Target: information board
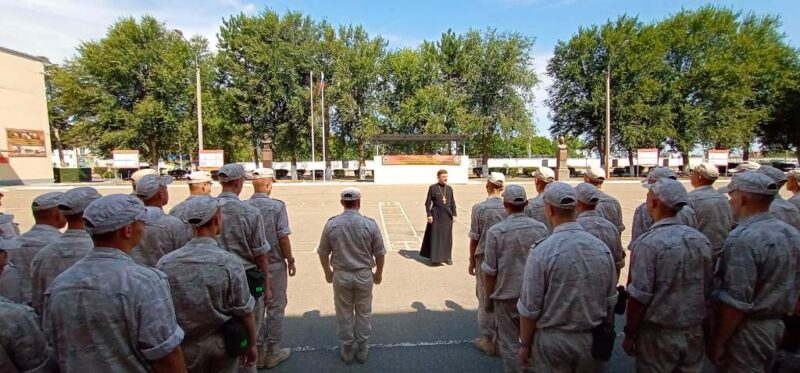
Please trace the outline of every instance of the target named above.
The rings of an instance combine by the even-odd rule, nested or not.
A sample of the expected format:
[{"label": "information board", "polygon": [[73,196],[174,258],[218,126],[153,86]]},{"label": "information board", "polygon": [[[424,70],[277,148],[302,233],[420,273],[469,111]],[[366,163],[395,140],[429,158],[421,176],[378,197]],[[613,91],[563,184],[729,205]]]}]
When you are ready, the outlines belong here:
[{"label": "information board", "polygon": [[113,167],[117,169],[138,169],[140,164],[139,159],[139,150],[115,150],[112,152],[113,156]]},{"label": "information board", "polygon": [[199,152],[199,169],[208,171],[212,170],[219,170],[224,164],[224,150],[203,150]]}]

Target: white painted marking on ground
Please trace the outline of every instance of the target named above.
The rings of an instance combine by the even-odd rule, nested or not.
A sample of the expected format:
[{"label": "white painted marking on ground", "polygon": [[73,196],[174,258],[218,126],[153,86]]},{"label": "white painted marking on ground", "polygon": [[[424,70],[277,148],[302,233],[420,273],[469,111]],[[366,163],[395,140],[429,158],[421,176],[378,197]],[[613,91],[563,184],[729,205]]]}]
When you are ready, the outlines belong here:
[{"label": "white painted marking on ground", "polygon": [[[450,346],[467,344],[471,344],[472,340],[451,340],[447,341],[417,342],[405,342],[390,344],[368,344],[369,349],[407,348],[420,347]],[[340,346],[302,346],[291,348],[292,352],[303,352],[326,351],[335,351],[340,349]]]},{"label": "white painted marking on ground", "polygon": [[403,215],[406,222],[410,228],[414,235],[421,244],[422,240],[417,233],[417,232],[410,220],[404,208],[400,202],[397,203]]},{"label": "white painted marking on ground", "polygon": [[386,247],[388,251],[391,251],[391,242],[388,229],[387,228],[385,223],[384,212],[384,208],[385,204],[390,203],[392,202],[379,202],[379,212],[381,220],[381,222],[384,234],[384,243],[385,249]]}]

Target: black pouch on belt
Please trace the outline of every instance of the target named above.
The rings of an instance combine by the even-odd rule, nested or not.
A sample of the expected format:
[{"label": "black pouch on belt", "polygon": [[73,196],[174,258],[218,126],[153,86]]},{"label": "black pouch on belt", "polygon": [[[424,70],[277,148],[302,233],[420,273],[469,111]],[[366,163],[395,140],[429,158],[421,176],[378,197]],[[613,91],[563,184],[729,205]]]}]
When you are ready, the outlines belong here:
[{"label": "black pouch on belt", "polygon": [[263,295],[264,291],[264,280],[265,278],[263,272],[259,268],[256,267],[246,270],[246,275],[250,293],[255,299],[259,299]]},{"label": "black pouch on belt", "polygon": [[222,327],[222,331],[224,339],[224,343],[226,352],[230,357],[235,357],[243,355],[248,350],[249,345],[247,329],[243,322],[238,317],[231,317]]},{"label": "black pouch on belt", "polygon": [[616,334],[612,324],[604,320],[601,324],[591,330],[593,339],[591,354],[594,359],[602,361],[609,361],[613,351]]},{"label": "black pouch on belt", "polygon": [[617,288],[618,294],[618,298],[614,308],[614,313],[616,314],[623,315],[626,310],[627,301],[629,296],[624,286],[620,285]]}]

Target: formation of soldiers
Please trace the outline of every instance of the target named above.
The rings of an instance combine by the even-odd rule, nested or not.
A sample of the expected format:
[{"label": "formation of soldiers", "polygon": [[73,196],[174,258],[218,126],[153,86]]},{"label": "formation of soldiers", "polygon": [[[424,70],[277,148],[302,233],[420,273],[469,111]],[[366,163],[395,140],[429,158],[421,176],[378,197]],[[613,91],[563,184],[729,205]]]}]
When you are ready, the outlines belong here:
[{"label": "formation of soldiers", "polygon": [[[701,371],[704,355],[725,372],[767,372],[775,366],[784,336],[800,315],[800,172],[784,173],[771,167],[745,163],[723,189],[714,189],[718,168],[704,163],[692,169],[690,193],[668,168],[653,168],[642,183],[648,189],[647,200],[635,210],[627,286],[617,286],[626,259],[621,237],[623,231],[621,203],[603,191],[604,170],[590,167],[577,187],[555,181],[554,171],[543,166],[535,174],[536,197],[529,199],[522,185],[507,185],[503,174],[493,173],[486,182],[487,200],[472,207],[469,273],[476,276],[479,334],[473,343],[488,355],[500,356],[506,372],[588,372],[613,370],[608,361],[616,342],[614,314],[625,314],[623,350],[636,359],[637,372]],[[211,197],[211,174],[199,170],[188,177],[190,196],[165,214],[172,178],[145,169],[133,176],[134,193],[102,196],[90,186],[36,196],[31,206],[36,225],[20,236],[12,217],[0,213],[0,363],[4,371],[57,371],[226,372],[276,367],[292,353],[280,345],[288,279],[296,273],[285,203],[270,197],[275,172],[266,168],[247,173],[241,165],[227,164],[219,172],[222,194]],[[348,364],[367,361],[373,286],[381,284],[386,250],[377,223],[360,213],[361,190],[347,187],[339,196],[344,212],[326,222],[317,251],[326,280],[333,288],[341,359]],[[245,182],[252,179],[254,194],[248,201],[238,199]],[[784,185],[796,196],[784,201],[778,193]]]},{"label": "formation of soldiers", "polygon": [[[505,372],[599,372],[613,370],[608,363],[615,344],[614,313],[625,315],[623,351],[635,359],[637,372],[700,372],[706,355],[722,372],[767,372],[775,369],[784,349],[797,350],[800,309],[800,191],[800,171],[783,172],[772,167],[746,162],[736,169],[730,184],[718,190],[712,186],[720,176],[716,166],[701,163],[691,171],[692,192],[688,192],[669,168],[653,167],[641,184],[648,189],[647,200],[637,207],[634,215],[628,278],[619,278],[626,259],[620,233],[625,230],[620,202],[602,191],[605,174],[599,167],[586,170],[584,182],[574,187],[555,181],[554,171],[544,166],[534,174],[537,196],[528,200],[521,185],[505,185],[504,175],[494,172],[486,182],[487,200],[473,206],[470,234],[470,274],[476,275],[476,291],[479,304],[478,327],[480,335],[473,343],[487,355],[502,357]],[[778,194],[784,185],[795,194],[788,202]],[[617,286],[621,279],[628,286]]]}]

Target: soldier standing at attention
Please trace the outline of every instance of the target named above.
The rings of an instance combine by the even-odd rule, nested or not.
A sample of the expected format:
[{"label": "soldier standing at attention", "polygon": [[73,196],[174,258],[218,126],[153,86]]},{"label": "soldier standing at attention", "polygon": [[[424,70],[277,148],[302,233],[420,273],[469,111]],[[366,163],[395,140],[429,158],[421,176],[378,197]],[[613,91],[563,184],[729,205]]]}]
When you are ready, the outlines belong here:
[{"label": "soldier standing at attention", "polygon": [[[256,302],[250,293],[243,265],[237,256],[220,247],[215,239],[224,224],[219,208],[226,202],[210,196],[193,198],[187,205],[185,210],[187,221],[196,229],[196,236],[184,246],[162,257],[157,264],[157,268],[166,274],[170,285],[178,323],[186,333],[182,345],[188,372],[235,372],[241,359],[241,365],[252,366],[256,361],[258,352],[254,309]],[[228,323],[240,323],[246,330],[247,347],[242,356],[230,356],[226,351],[224,325]]]},{"label": "soldier standing at attention", "polygon": [[288,301],[287,294],[288,278],[296,275],[295,259],[292,253],[291,243],[289,237],[291,233],[289,226],[287,209],[284,202],[270,197],[274,175],[274,170],[266,168],[259,168],[252,173],[254,193],[246,202],[259,209],[264,223],[265,234],[271,248],[268,254],[269,259],[268,276],[273,299],[266,307],[266,315],[258,337],[260,347],[257,368],[272,368],[289,358],[292,351],[288,348],[281,348],[280,344],[283,332],[282,328],[285,309]]},{"label": "soldier standing at attention", "polygon": [[770,206],[770,212],[778,219],[786,223],[800,231],[800,210],[792,203],[786,200],[780,195],[780,191],[787,181],[786,175],[778,169],[770,166],[761,166],[756,172],[766,175],[773,179],[778,189],[778,193],[774,196],[776,197]]},{"label": "soldier standing at attention", "polygon": [[32,300],[32,286],[31,263],[38,252],[61,236],[60,229],[66,225],[66,220],[58,208],[63,192],[50,192],[36,197],[32,203],[32,210],[35,221],[35,225],[27,232],[15,238],[21,245],[20,249],[15,251],[9,259],[19,269],[21,277],[22,294],[23,298],[21,304],[30,305]]},{"label": "soldier standing at attention", "polygon": [[[219,171],[219,179],[222,185],[222,191],[217,198],[226,201],[221,208],[224,223],[218,241],[223,248],[235,254],[241,259],[245,269],[251,294],[256,298],[255,314],[256,320],[257,335],[259,334],[265,314],[266,307],[272,300],[268,272],[270,245],[266,237],[263,219],[259,210],[251,205],[239,199],[245,180],[250,178],[241,164],[226,164]],[[253,365],[249,370],[254,372],[257,366]]]},{"label": "soldier standing at attention", "polygon": [[[324,227],[317,252],[328,283],[333,284],[334,296],[338,334],[341,344],[341,358],[347,364],[352,364],[354,359],[360,363],[365,363],[368,355],[367,341],[371,333],[371,319],[373,285],[379,285],[382,281],[385,251],[382,237],[378,226],[374,220],[360,214],[361,194],[357,188],[346,188],[341,193],[341,203],[344,208],[343,213],[330,219]],[[371,271],[376,266],[375,273]]]},{"label": "soldier standing at attention", "polygon": [[589,183],[582,183],[575,186],[577,199],[576,212],[578,215],[576,221],[588,232],[605,243],[611,252],[614,260],[618,277],[625,264],[625,255],[622,245],[620,233],[612,222],[604,218],[597,212],[596,208],[599,204],[600,197],[599,190]]},{"label": "soldier standing at attention", "polygon": [[89,254],[57,277],[45,294],[43,321],[44,331],[53,346],[61,372],[181,372],[185,370],[184,359],[180,346],[184,333],[177,323],[167,277],[160,271],[137,264],[129,254],[141,239],[148,214],[140,200],[130,195],[115,194],[95,199],[84,212],[84,220],[95,246]]},{"label": "soldier standing at attention", "polygon": [[[56,365],[52,357],[52,349],[48,346],[45,336],[39,326],[39,319],[32,308],[14,302],[0,295],[0,351],[0,365],[4,372],[56,372]],[[19,249],[19,243],[12,240],[0,240],[0,276],[2,276],[7,260],[7,251]]]},{"label": "soldier standing at attention", "polygon": [[550,167],[540,167],[533,175],[535,179],[535,188],[537,192],[537,196],[530,199],[524,211],[525,215],[534,219],[544,224],[550,229],[552,229],[549,221],[544,213],[544,201],[543,199],[545,187],[549,184],[555,181],[555,173]]},{"label": "soldier standing at attention", "polygon": [[[635,241],[639,236],[645,232],[652,226],[654,222],[647,209],[646,203],[642,203],[636,209],[634,213],[631,242]],[[648,188],[657,181],[662,178],[667,178],[677,180],[677,176],[671,169],[664,167],[653,167],[648,173],[646,179],[642,180],[642,186]],[[696,219],[694,210],[685,205],[680,211],[678,216],[682,223],[690,227],[696,227]]]},{"label": "soldier standing at attention", "polygon": [[487,232],[485,240],[485,258],[481,267],[485,277],[485,311],[495,318],[497,330],[497,341],[499,346],[505,372],[521,372],[522,368],[517,355],[519,348],[519,331],[520,317],[517,308],[525,262],[529,252],[534,245],[545,238],[549,232],[544,224],[524,215],[523,211],[528,202],[524,188],[519,185],[508,185],[502,196],[508,218],[493,225]]},{"label": "soldier standing at attention", "polygon": [[131,252],[131,256],[139,263],[153,268],[160,258],[186,244],[190,240],[191,235],[183,221],[164,212],[162,207],[169,203],[169,194],[167,186],[172,183],[173,178],[169,176],[146,175],[139,180],[136,186],[136,194],[144,202],[148,216],[144,234],[138,246]]},{"label": "soldier standing at attention", "polygon": [[800,168],[796,168],[786,173],[787,177],[787,185],[786,183],[787,190],[793,193],[793,196],[788,200],[792,203],[800,210]]},{"label": "soldier standing at attention", "polygon": [[488,195],[486,200],[473,206],[471,216],[471,222],[469,236],[470,261],[468,270],[469,274],[476,277],[476,293],[479,305],[478,312],[478,325],[481,336],[472,341],[474,345],[490,357],[496,355],[496,336],[497,332],[494,317],[486,312],[485,304],[492,302],[486,296],[484,277],[481,267],[484,260],[486,233],[490,227],[505,218],[507,214],[503,204],[502,192],[504,188],[505,176],[501,173],[492,172],[484,187]]},{"label": "soldier standing at attention", "polygon": [[626,228],[622,220],[622,213],[621,206],[618,200],[610,195],[602,191],[602,186],[606,179],[606,175],[604,170],[598,166],[594,166],[587,169],[584,174],[584,182],[593,186],[598,190],[599,199],[595,209],[599,215],[608,220],[615,225],[621,234]]},{"label": "soldier standing at attention", "polygon": [[[7,239],[15,237],[19,235],[19,230],[18,225],[14,221],[14,214],[7,214],[0,212],[0,239]],[[0,188],[0,206],[2,206],[2,200],[5,195],[8,191],[4,188]]]},{"label": "soldier standing at attention", "polygon": [[552,234],[535,246],[527,257],[518,307],[520,315],[520,343],[519,358],[524,367],[532,364],[535,372],[593,372],[599,370],[602,364],[592,356],[593,330],[609,323],[617,297],[617,279],[613,256],[606,245],[583,229],[575,220],[577,197],[574,188],[563,182],[554,182],[545,189],[544,196],[546,215],[554,228]]},{"label": "soldier standing at attention", "polygon": [[157,171],[151,168],[147,168],[143,169],[140,169],[131,174],[130,179],[132,187],[134,191],[134,196],[136,192],[136,185],[139,180],[145,176],[149,175],[153,175],[158,176],[159,174]]},{"label": "soldier standing at attention", "polygon": [[631,245],[635,248],[632,255],[628,291],[627,319],[623,348],[628,355],[635,356],[637,372],[702,372],[704,342],[702,325],[706,315],[706,300],[711,287],[713,269],[712,252],[710,242],[702,233],[681,223],[677,217],[678,212],[687,202],[687,192],[680,182],[665,177],[650,185],[646,203],[648,211],[655,223]]},{"label": "soldier standing at attention", "polygon": [[[190,200],[199,196],[207,196],[211,194],[212,189],[212,177],[210,173],[206,171],[195,171],[187,176],[187,183],[190,195],[187,198],[176,205],[170,210],[169,214],[185,221],[184,210],[185,212],[186,205]],[[194,229],[190,226],[187,228],[193,233]]]},{"label": "soldier standing at attention", "polygon": [[695,210],[696,220],[696,229],[705,235],[711,243],[715,262],[721,253],[724,242],[733,226],[733,220],[729,206],[727,196],[717,191],[713,186],[719,175],[717,167],[707,163],[702,163],[693,169],[690,177],[691,183],[694,188],[687,196],[688,206]]},{"label": "soldier standing at attention", "polygon": [[729,194],[732,213],[738,224],[730,233],[725,243],[716,274],[713,298],[718,305],[715,317],[715,326],[709,358],[716,365],[726,372],[769,372],[774,364],[779,343],[784,332],[783,316],[795,312],[800,292],[800,233],[768,212],[779,189],[772,178],[757,172],[736,173],[729,184],[720,190]]},{"label": "soldier standing at attention", "polygon": [[56,277],[88,254],[94,246],[90,236],[85,229],[83,217],[83,212],[89,204],[101,196],[93,187],[78,187],[65,192],[58,207],[67,220],[68,228],[59,238],[42,249],[34,258],[31,265],[32,277],[32,306],[40,316],[43,310],[44,293]]}]

